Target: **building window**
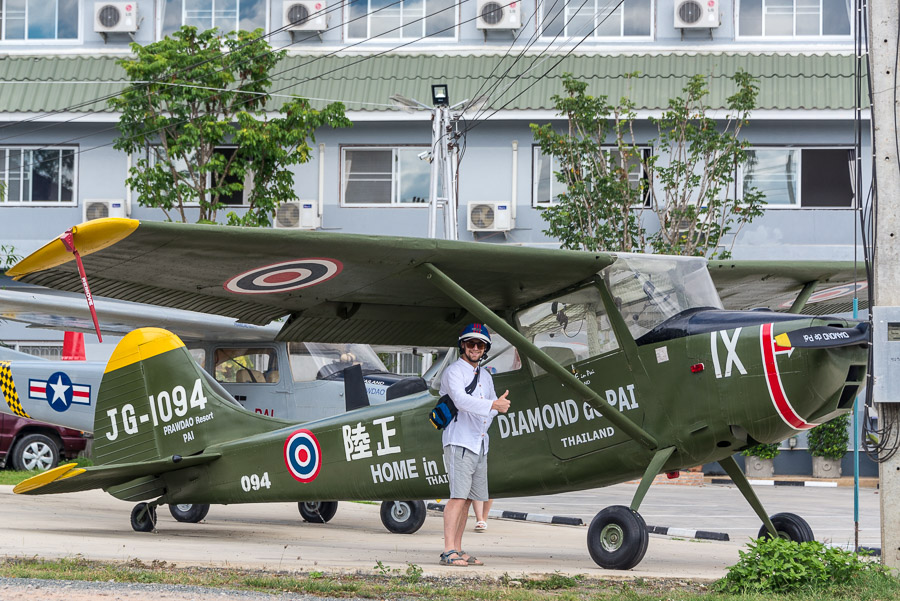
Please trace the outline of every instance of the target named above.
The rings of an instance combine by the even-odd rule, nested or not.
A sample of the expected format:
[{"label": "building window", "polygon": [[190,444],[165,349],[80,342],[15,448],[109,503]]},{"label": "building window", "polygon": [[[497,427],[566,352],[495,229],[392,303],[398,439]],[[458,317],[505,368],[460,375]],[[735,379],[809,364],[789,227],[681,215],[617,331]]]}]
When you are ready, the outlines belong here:
[{"label": "building window", "polygon": [[72,40],[78,38],[79,20],[79,11],[78,0],[0,0],[0,17],[2,17],[2,40]]},{"label": "building window", "polygon": [[458,11],[455,0],[376,0],[349,0],[345,29],[346,39],[368,39],[375,38],[379,40],[414,39],[422,38],[455,39]]},{"label": "building window", "polygon": [[[248,204],[248,199],[252,186],[252,175],[249,174],[242,179],[238,175],[229,174],[224,177],[223,185],[243,182],[243,189],[233,191],[227,194],[220,195],[219,202],[226,206],[242,206]],[[185,159],[176,158],[174,162],[176,170],[180,178],[186,182],[191,188],[195,186],[192,174]],[[162,146],[150,146],[147,155],[149,167],[153,168],[164,154]],[[221,155],[223,162],[227,164],[238,148],[228,147],[218,147],[213,150],[213,155]],[[213,187],[212,174],[207,173],[206,178],[206,189]],[[185,203],[186,206],[198,206],[199,202],[193,202]],[[193,160],[191,164],[197,164]]]},{"label": "building window", "polygon": [[222,34],[238,30],[252,31],[258,28],[267,29],[267,0],[166,0],[162,5],[162,36],[168,36],[185,25],[193,26],[202,31],[217,28]]},{"label": "building window", "polygon": [[561,1],[541,0],[539,9],[541,37],[568,37],[596,39],[605,38],[650,38],[652,30],[653,6],[652,0],[625,0],[619,3],[602,0],[567,0]]},{"label": "building window", "polygon": [[[544,155],[538,146],[534,146],[533,193],[533,206],[538,207],[551,205],[556,202],[557,198],[566,191],[566,185],[557,179],[556,174],[561,169],[557,157]],[[644,186],[644,206],[649,206],[649,182],[642,163],[637,157],[632,157],[629,161],[629,180],[633,188],[637,189],[643,180]],[[606,155],[609,161],[618,161],[619,152],[610,148]],[[649,157],[651,150],[647,148],[638,148],[646,161]]]},{"label": "building window", "polygon": [[742,190],[746,191],[752,187],[762,192],[768,207],[816,207],[845,208],[853,206],[853,184],[851,177],[853,162],[853,151],[846,148],[789,148],[767,149],[756,148],[748,151],[748,163],[739,169]]},{"label": "building window", "polygon": [[430,195],[430,163],[418,157],[430,149],[424,145],[419,147],[369,148],[342,148],[343,171],[342,176],[342,204],[346,206],[403,205],[415,205],[426,206]]},{"label": "building window", "polygon": [[6,189],[1,201],[8,203],[73,203],[75,198],[75,149],[54,147],[35,148],[19,147],[0,147],[0,180]]},{"label": "building window", "polygon": [[850,0],[741,0],[738,10],[739,36],[756,37],[812,37],[835,36],[849,37],[852,31],[850,17],[853,4]]}]

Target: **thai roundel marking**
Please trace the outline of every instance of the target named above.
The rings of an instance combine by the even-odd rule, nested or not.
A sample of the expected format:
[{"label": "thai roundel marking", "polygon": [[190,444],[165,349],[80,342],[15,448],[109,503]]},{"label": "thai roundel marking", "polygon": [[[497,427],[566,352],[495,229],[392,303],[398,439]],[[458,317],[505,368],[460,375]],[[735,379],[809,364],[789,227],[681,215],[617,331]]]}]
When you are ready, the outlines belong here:
[{"label": "thai roundel marking", "polygon": [[286,466],[294,479],[303,483],[311,482],[318,476],[321,465],[321,449],[315,436],[309,430],[301,429],[296,431],[285,441],[284,450],[284,457]]},{"label": "thai roundel marking", "polygon": [[304,258],[286,261],[256,268],[245,272],[231,278],[223,286],[227,291],[239,294],[267,294],[291,291],[322,283],[338,275],[343,270],[343,264],[336,259],[324,258]]}]

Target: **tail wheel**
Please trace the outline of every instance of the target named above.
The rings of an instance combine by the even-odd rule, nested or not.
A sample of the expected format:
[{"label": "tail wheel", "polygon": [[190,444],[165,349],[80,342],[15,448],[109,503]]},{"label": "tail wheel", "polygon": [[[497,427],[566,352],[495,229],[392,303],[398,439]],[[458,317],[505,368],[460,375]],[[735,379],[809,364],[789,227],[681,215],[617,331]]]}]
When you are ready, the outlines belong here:
[{"label": "tail wheel", "polygon": [[419,530],[424,523],[427,513],[427,509],[424,501],[384,501],[381,506],[380,513],[382,522],[388,531],[393,533],[404,534],[411,534]]},{"label": "tail wheel", "polygon": [[299,511],[304,521],[314,523],[326,523],[332,519],[337,511],[338,502],[298,502]]},{"label": "tail wheel", "polygon": [[611,506],[604,509],[595,516],[589,527],[587,541],[589,553],[596,564],[605,569],[629,570],[641,562],[646,552],[649,542],[649,536],[645,521],[641,515],[625,506]]},{"label": "tail wheel", "polygon": [[134,531],[141,532],[150,532],[154,530],[157,520],[157,516],[156,507],[143,502],[137,504],[133,509],[131,513],[131,524]]},{"label": "tail wheel", "polygon": [[169,504],[169,510],[174,519],[180,522],[191,523],[197,523],[203,520],[210,510],[210,504]]},{"label": "tail wheel", "polygon": [[[778,513],[770,517],[779,537],[796,542],[809,542],[815,540],[813,532],[810,526],[804,519],[797,515],[792,513]],[[757,538],[764,539],[773,538],[764,524],[759,531]]]}]

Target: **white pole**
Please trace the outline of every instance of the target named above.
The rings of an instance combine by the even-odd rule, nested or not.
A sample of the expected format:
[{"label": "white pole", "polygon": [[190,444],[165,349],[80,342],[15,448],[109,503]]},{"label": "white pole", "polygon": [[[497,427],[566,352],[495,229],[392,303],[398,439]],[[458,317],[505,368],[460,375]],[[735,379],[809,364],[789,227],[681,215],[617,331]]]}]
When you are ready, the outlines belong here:
[{"label": "white pole", "polygon": [[433,239],[437,237],[436,232],[436,223],[437,215],[439,167],[440,163],[438,159],[440,153],[438,141],[440,136],[440,109],[436,107],[432,111],[432,130],[431,161],[429,221],[428,225],[429,229],[428,237]]}]

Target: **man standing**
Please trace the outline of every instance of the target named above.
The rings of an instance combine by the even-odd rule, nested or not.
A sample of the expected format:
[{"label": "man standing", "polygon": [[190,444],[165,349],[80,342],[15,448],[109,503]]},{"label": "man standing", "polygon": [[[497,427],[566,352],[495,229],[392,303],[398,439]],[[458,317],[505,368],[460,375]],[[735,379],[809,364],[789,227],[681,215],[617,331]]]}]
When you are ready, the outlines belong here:
[{"label": "man standing", "polygon": [[440,395],[449,394],[457,409],[458,415],[443,431],[444,460],[450,483],[450,497],[444,509],[444,551],[441,555],[441,564],[457,566],[483,565],[478,559],[463,552],[461,542],[470,506],[473,500],[488,501],[487,458],[489,443],[488,430],[495,415],[507,412],[510,406],[507,391],[497,399],[491,376],[487,370],[481,369],[478,364],[486,358],[491,344],[490,334],[484,324],[474,323],[465,328],[458,339],[460,357],[444,371],[441,381]]}]

